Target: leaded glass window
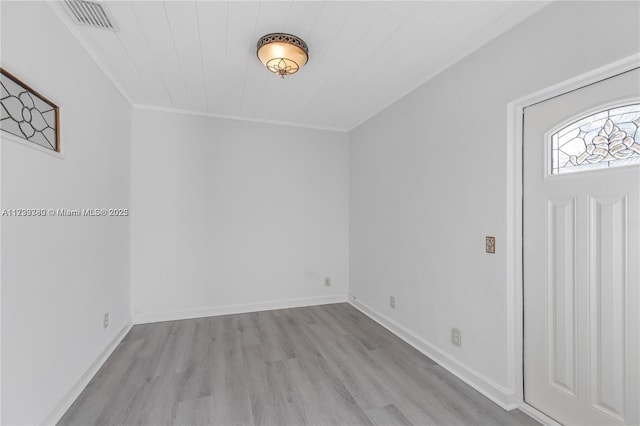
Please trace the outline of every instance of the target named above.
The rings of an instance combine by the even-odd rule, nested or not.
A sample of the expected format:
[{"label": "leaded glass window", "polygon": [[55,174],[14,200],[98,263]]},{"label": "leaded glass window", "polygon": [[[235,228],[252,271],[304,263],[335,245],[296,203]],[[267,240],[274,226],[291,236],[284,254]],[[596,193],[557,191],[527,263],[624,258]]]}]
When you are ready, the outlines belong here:
[{"label": "leaded glass window", "polygon": [[558,131],[551,136],[551,174],[558,174],[589,170],[622,166],[632,164],[640,164],[640,104],[632,104],[606,110],[593,114],[574,122]]},{"label": "leaded glass window", "polygon": [[0,68],[0,87],[1,91],[0,102],[0,129],[9,134],[33,143],[43,148],[60,153],[58,126],[58,107],[14,76]]}]

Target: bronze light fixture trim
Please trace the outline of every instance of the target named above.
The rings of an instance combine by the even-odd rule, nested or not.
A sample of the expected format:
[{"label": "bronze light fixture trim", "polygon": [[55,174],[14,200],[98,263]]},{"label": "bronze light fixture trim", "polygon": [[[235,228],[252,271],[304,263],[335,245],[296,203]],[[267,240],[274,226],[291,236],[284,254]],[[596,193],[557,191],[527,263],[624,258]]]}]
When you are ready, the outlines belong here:
[{"label": "bronze light fixture trim", "polygon": [[259,59],[265,66],[271,72],[278,75],[282,78],[295,73],[308,62],[308,48],[305,42],[297,36],[285,33],[270,33],[260,38],[257,44],[257,55]]}]

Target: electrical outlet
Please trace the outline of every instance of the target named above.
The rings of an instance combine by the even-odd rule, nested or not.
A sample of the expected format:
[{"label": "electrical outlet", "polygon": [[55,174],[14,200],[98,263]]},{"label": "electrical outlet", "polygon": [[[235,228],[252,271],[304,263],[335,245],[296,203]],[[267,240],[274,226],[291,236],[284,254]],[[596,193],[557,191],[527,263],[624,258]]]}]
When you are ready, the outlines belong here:
[{"label": "electrical outlet", "polygon": [[103,328],[108,328],[109,324],[109,314],[108,312],[104,314],[103,321]]},{"label": "electrical outlet", "polygon": [[395,309],[395,298],[394,296],[390,296],[389,303],[390,307],[394,309]]},{"label": "electrical outlet", "polygon": [[486,253],[495,254],[495,237],[493,236],[486,236],[485,240],[486,246]]},{"label": "electrical outlet", "polygon": [[456,346],[461,347],[461,331],[457,328],[452,328],[451,335],[451,339],[452,343]]},{"label": "electrical outlet", "polygon": [[331,285],[331,278],[329,277],[325,277],[324,280],[324,286],[326,287],[330,287]]}]

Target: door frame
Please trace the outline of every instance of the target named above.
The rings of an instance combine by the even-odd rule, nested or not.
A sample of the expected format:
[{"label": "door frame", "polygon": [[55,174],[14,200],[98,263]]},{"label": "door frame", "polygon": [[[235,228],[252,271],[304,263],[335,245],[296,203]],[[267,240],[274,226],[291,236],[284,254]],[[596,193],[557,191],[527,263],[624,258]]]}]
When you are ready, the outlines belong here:
[{"label": "door frame", "polygon": [[513,390],[507,409],[518,408],[549,424],[558,424],[553,420],[526,403],[524,399],[524,342],[523,269],[523,146],[524,108],[616,75],[640,66],[640,53],[637,53],[515,100],[507,104],[507,225],[505,247],[506,258],[507,330],[508,369],[507,374],[508,388]]}]

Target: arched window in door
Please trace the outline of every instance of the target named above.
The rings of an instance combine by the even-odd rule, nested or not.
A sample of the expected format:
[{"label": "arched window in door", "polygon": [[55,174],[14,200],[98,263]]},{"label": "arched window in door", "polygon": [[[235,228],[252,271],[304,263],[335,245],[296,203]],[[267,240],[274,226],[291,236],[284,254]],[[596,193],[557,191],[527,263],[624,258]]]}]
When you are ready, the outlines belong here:
[{"label": "arched window in door", "polygon": [[640,163],[640,104],[632,104],[604,110],[580,119],[560,129],[551,136],[551,174],[559,174],[589,170],[622,166]]}]

